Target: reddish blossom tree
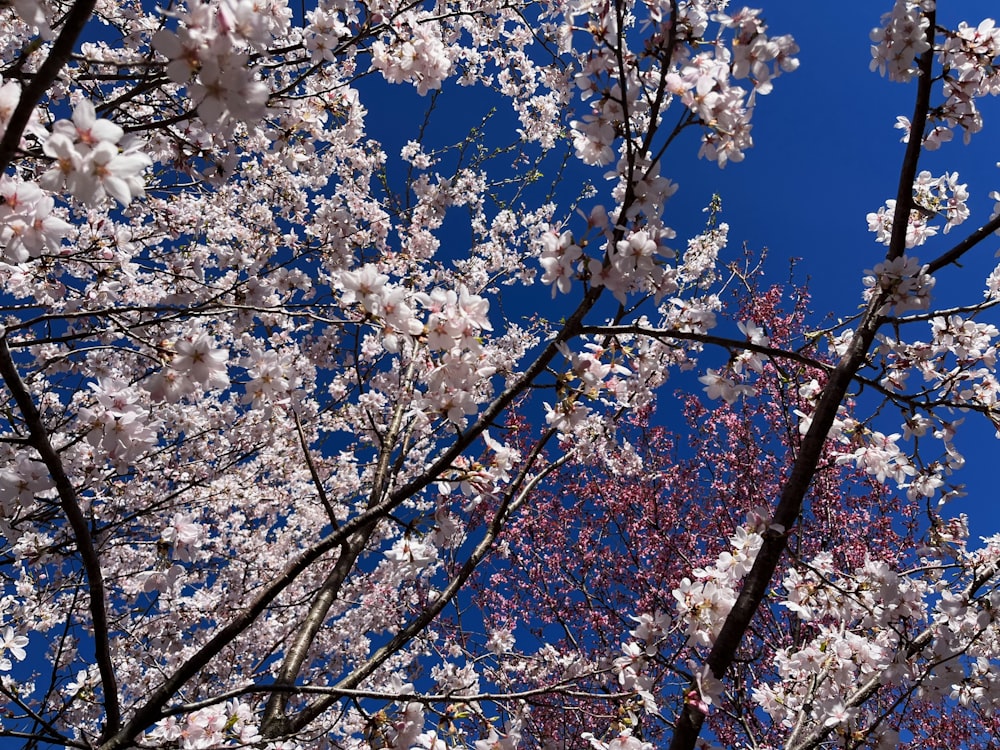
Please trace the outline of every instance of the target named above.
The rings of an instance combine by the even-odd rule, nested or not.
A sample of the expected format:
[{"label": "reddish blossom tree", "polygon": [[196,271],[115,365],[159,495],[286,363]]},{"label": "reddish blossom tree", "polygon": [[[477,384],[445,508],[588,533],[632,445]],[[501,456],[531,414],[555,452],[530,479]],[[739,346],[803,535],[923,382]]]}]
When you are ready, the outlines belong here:
[{"label": "reddish blossom tree", "polygon": [[[745,158],[754,108],[797,63],[793,37],[772,34],[756,9],[730,10],[725,0],[587,0],[530,2],[329,0],[295,8],[283,0],[187,0],[166,6],[110,0],[15,0],[0,9],[0,375],[4,390],[0,432],[0,735],[31,747],[351,749],[747,747],[992,747],[1000,692],[1000,536],[970,545],[966,520],[942,512],[963,462],[953,437],[966,416],[997,422],[996,329],[988,317],[1000,298],[1000,267],[956,306],[934,303],[934,279],[1000,229],[1000,209],[950,245],[971,217],[966,183],[920,169],[922,154],[982,129],[978,100],[1000,90],[1000,31],[992,22],[939,26],[933,0],[896,0],[872,34],[872,69],[914,91],[896,194],[867,219],[886,255],[863,278],[860,313],[821,329],[808,319],[804,289],[769,284],[753,256],[734,257],[717,199],[703,228],[672,227],[668,152],[684,129],[700,132],[700,155],[722,166]],[[489,104],[458,137],[476,96],[449,103],[471,89]]]}]

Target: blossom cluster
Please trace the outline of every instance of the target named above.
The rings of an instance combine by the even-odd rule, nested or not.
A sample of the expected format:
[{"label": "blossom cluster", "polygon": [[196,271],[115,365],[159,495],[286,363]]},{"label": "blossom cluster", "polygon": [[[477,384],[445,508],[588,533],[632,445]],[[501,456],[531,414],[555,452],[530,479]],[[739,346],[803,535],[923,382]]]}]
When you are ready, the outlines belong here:
[{"label": "blossom cluster", "polygon": [[894,259],[881,262],[873,269],[866,271],[867,275],[863,279],[865,290],[864,297],[866,301],[877,295],[886,300],[880,312],[887,312],[892,309],[899,313],[915,310],[924,310],[930,306],[930,293],[935,283],[934,277],[929,274],[927,266],[922,266],[917,258],[904,255]]},{"label": "blossom cluster", "polygon": [[217,346],[217,342],[207,332],[201,331],[181,338],[171,345],[167,345],[168,363],[146,382],[147,388],[154,400],[166,400],[172,402],[201,390],[225,389],[230,383],[226,366],[229,356],[226,350]]},{"label": "blossom cluster", "polygon": [[[888,561],[866,558],[851,574],[840,571],[829,553],[821,553],[802,568],[789,570],[783,581],[786,606],[800,626],[809,626],[811,637],[803,643],[775,652],[775,681],[759,684],[754,690],[755,702],[776,720],[800,733],[833,730],[865,733],[885,743],[898,739],[898,732],[874,710],[862,707],[862,696],[874,686],[908,693],[918,686],[920,696],[943,695],[961,705],[991,712],[1000,696],[996,688],[995,651],[995,627],[987,613],[997,602],[996,590],[981,590],[977,575],[997,563],[997,538],[986,539],[984,548],[973,551],[966,547],[968,531],[961,523],[938,524],[920,565],[903,571]],[[946,580],[949,568],[960,571],[952,581]]]},{"label": "blossom cluster", "polygon": [[440,88],[444,79],[448,77],[453,68],[452,51],[442,38],[441,29],[438,25],[425,22],[432,14],[409,12],[395,17],[390,34],[388,29],[385,38],[375,42],[372,47],[372,68],[379,70],[389,83],[411,82],[421,95]]},{"label": "blossom cluster", "polygon": [[934,134],[944,132],[950,135],[939,139],[948,141],[953,128],[961,128],[966,143],[972,135],[982,129],[983,120],[975,100],[985,95],[996,95],[1000,90],[1000,71],[995,62],[1000,55],[1000,32],[993,19],[986,19],[975,27],[963,21],[946,39],[939,52],[939,57],[948,70],[944,82],[945,103],[933,115],[934,120],[939,122],[927,137],[928,147],[934,148]]},{"label": "blossom cluster", "polygon": [[760,512],[751,515],[747,525],[739,527],[729,539],[730,548],[722,552],[713,564],[693,570],[694,580],[685,577],[673,591],[678,620],[686,623],[688,636],[696,643],[703,646],[710,646],[718,635],[735,600],[738,585],[750,570],[763,540],[760,519]]},{"label": "blossom cluster", "polygon": [[[895,81],[909,81],[917,72],[915,61],[918,56],[930,49],[930,43],[927,38],[928,18],[922,13],[929,0],[918,2],[911,0],[896,0],[892,11],[883,15],[881,21],[883,25],[871,31],[872,53],[871,70],[875,70]],[[931,6],[935,0],[930,0]]]},{"label": "blossom cluster", "polygon": [[[943,101],[928,113],[928,126],[926,132],[921,134],[921,143],[927,150],[936,150],[953,139],[955,129],[961,129],[965,143],[983,127],[983,120],[977,99],[1000,92],[1000,71],[995,63],[1000,54],[1000,32],[993,19],[986,19],[975,26],[962,21],[956,29],[945,31],[943,42],[935,44],[934,51],[943,70]],[[893,10],[882,17],[882,26],[871,30],[872,56],[871,68],[896,81],[910,81],[917,73],[916,58],[932,49],[928,35],[929,21],[924,12],[934,7],[932,1],[896,0]],[[904,142],[910,139],[911,122],[908,118],[900,116],[896,126],[904,130]]]},{"label": "blossom cluster", "polygon": [[39,257],[45,252],[53,253],[57,251],[63,240],[72,233],[73,227],[59,215],[55,208],[54,198],[35,183],[19,181],[4,174],[0,178],[0,195],[3,199],[0,209],[0,245],[3,249],[3,260],[12,264],[22,263],[33,257]]},{"label": "blossom cluster", "polygon": [[144,194],[144,185],[141,174],[153,162],[142,150],[143,144],[135,138],[126,139],[122,128],[108,120],[97,118],[94,104],[83,98],[75,106],[71,120],[57,120],[43,146],[45,154],[54,159],[54,165],[40,177],[39,184],[47,190],[58,193],[64,189],[69,191],[75,198],[89,205],[98,205],[109,195],[125,207]]},{"label": "blossom cluster", "polygon": [[839,727],[853,725],[859,716],[850,699],[852,692],[870,680],[887,678],[901,644],[901,632],[906,632],[905,624],[923,620],[927,613],[926,595],[929,589],[923,581],[897,574],[887,562],[868,560],[851,576],[839,575],[828,553],[811,560],[804,572],[791,569],[782,582],[788,598],[783,602],[801,623],[815,623],[814,634],[805,644],[778,650],[774,657],[779,680],[754,688],[754,699],[771,717],[787,726],[802,716],[813,726]]},{"label": "blossom cluster", "polygon": [[247,0],[224,0],[218,3],[193,3],[174,13],[178,23],[176,31],[161,29],[153,36],[152,43],[157,52],[167,58],[166,73],[174,83],[186,86],[201,120],[210,128],[216,128],[229,118],[239,121],[255,121],[262,117],[267,107],[268,88],[255,77],[249,62],[248,50],[263,48],[287,27],[291,13],[283,3],[268,4],[268,13]]},{"label": "blossom cluster", "polygon": [[[746,8],[731,15],[720,13],[711,15],[721,30],[733,34],[728,46],[720,40],[693,53],[685,44],[671,45],[670,39],[685,41],[683,32],[674,36],[665,30],[651,39],[661,49],[647,48],[643,56],[636,56],[628,72],[632,80],[617,82],[617,58],[611,49],[604,48],[589,56],[574,80],[585,100],[600,92],[592,101],[589,114],[570,122],[577,156],[586,164],[601,166],[615,162],[615,146],[619,132],[641,133],[649,117],[657,118],[660,113],[648,111],[647,99],[640,92],[661,87],[684,106],[705,128],[700,155],[722,165],[743,160],[745,150],[752,145],[750,130],[753,96],[771,93],[773,82],[781,73],[795,70],[799,62],[793,55],[799,50],[791,36],[769,36],[758,11]],[[688,30],[691,40],[706,34],[709,18],[701,3],[686,3],[673,8],[679,28]],[[601,22],[590,27],[598,40],[616,23],[609,13],[602,13]],[[752,85],[751,94],[733,81],[748,78]],[[670,66],[660,65],[661,55],[673,53]],[[640,67],[644,59],[657,64],[647,70]],[[622,145],[619,151],[624,156],[628,147]]]},{"label": "blossom cluster", "polygon": [[125,465],[156,443],[157,433],[155,421],[148,418],[148,409],[142,402],[141,394],[116,378],[108,378],[89,385],[95,396],[95,404],[82,407],[79,412],[79,418],[88,428],[87,436],[90,443],[113,462]]},{"label": "blossom cluster", "polygon": [[0,472],[0,508],[4,518],[15,518],[21,510],[32,510],[37,499],[52,489],[52,482],[44,465],[40,462],[22,453],[10,464]]},{"label": "blossom cluster", "polygon": [[[910,211],[906,227],[905,246],[911,248],[922,245],[938,233],[938,228],[930,223],[940,216],[946,219],[943,231],[946,235],[950,230],[964,222],[969,217],[969,210],[966,204],[969,195],[966,184],[959,184],[957,173],[945,174],[935,179],[930,172],[923,171],[915,179],[913,191],[913,207]],[[869,231],[875,232],[878,243],[889,245],[892,237],[894,216],[897,212],[896,200],[887,200],[885,206],[867,216]]]},{"label": "blossom cluster", "polygon": [[225,703],[198,710],[180,717],[172,716],[159,721],[155,729],[146,736],[150,740],[173,743],[184,750],[200,750],[205,748],[236,747],[261,741],[254,719],[254,712],[247,703],[239,700],[232,700]]}]

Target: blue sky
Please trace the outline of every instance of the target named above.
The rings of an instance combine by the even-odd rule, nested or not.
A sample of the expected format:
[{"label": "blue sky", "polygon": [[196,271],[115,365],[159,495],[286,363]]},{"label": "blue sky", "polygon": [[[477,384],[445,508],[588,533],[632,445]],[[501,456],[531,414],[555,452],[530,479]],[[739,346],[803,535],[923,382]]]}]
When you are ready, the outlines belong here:
[{"label": "blue sky", "polygon": [[[772,33],[792,33],[800,47],[800,69],[777,80],[773,94],[760,98],[754,117],[754,147],[743,164],[729,166],[721,175],[682,167],[677,178],[684,192],[702,205],[713,190],[721,191],[734,238],[745,239],[754,247],[768,245],[774,260],[795,256],[803,258],[803,270],[812,275],[816,309],[849,313],[856,304],[861,272],[880,259],[882,252],[867,230],[865,216],[895,194],[903,146],[895,122],[897,115],[911,116],[914,85],[892,84],[869,70],[870,48],[868,33],[892,2],[832,4],[774,0],[761,4]],[[923,158],[921,166],[935,173],[957,170],[970,187],[973,217],[988,218],[992,205],[987,193],[1000,186],[999,152],[991,135],[1000,125],[1000,107],[996,101],[983,102],[986,127],[967,147],[958,140]],[[976,23],[1000,10],[993,1],[942,2],[939,15],[945,23],[961,18]],[[917,251],[929,257],[949,246],[940,238]],[[978,253],[983,276],[993,266],[992,247]],[[947,285],[957,273],[939,277],[938,285]],[[964,286],[971,274],[961,273]],[[963,15],[954,15],[960,5]],[[676,151],[673,158],[686,156]]]}]

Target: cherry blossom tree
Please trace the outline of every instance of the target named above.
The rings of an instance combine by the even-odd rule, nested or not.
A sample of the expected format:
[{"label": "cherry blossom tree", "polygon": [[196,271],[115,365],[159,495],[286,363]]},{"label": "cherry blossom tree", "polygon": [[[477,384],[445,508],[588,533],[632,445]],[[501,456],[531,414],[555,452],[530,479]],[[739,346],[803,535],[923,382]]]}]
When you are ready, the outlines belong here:
[{"label": "cherry blossom tree", "polygon": [[217,0],[167,3],[17,0],[0,10],[0,306],[2,594],[0,598],[0,735],[36,747],[103,748],[591,748],[991,746],[1000,694],[1000,536],[972,544],[965,519],[948,515],[964,461],[954,442],[963,420],[996,423],[999,267],[952,307],[935,303],[934,280],[973,252],[988,252],[1000,215],[973,217],[959,173],[922,170],[920,156],[983,129],[978,100],[1000,90],[1000,30],[990,21],[939,26],[933,0],[895,0],[872,33],[872,70],[913,91],[913,111],[901,118],[899,190],[866,218],[883,258],[864,273],[847,318],[828,325],[809,320],[806,289],[768,281],[759,255],[732,252],[720,200],[707,207],[704,227],[682,227],[671,213],[671,154],[697,131],[701,156],[723,168],[750,150],[752,114],[797,66],[795,40],[768,28],[760,12],[715,0],[467,2]]}]

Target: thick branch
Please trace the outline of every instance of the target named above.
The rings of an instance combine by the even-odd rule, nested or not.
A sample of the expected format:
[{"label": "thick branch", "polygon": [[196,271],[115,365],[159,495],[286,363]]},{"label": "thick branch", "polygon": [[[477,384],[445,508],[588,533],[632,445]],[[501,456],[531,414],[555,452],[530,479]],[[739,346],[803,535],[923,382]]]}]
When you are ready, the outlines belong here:
[{"label": "thick branch", "polygon": [[[751,569],[708,657],[707,663],[716,678],[722,679],[733,661],[751,621],[761,604],[787,545],[789,532],[798,521],[805,496],[815,475],[825,443],[848,388],[866,359],[877,332],[884,320],[880,313],[886,297],[884,291],[870,300],[847,351],[831,374],[821,394],[809,429],[803,440],[773,516],[773,526],[766,532],[759,552]],[[902,167],[893,234],[887,254],[888,260],[901,256],[905,249],[905,229],[912,201],[912,187],[920,152],[921,138],[929,104],[931,66],[933,61],[934,17],[931,12],[929,31],[931,48],[921,56],[917,100],[910,139]],[[693,704],[684,705],[676,724],[670,750],[693,750],[705,717]]]},{"label": "thick branch", "polygon": [[32,78],[30,83],[21,92],[18,104],[10,118],[0,144],[0,173],[4,173],[10,165],[19,147],[21,139],[35,108],[69,59],[78,38],[91,15],[96,4],[96,0],[77,0],[66,15],[58,38],[52,46],[46,59]]},{"label": "thick branch", "polygon": [[584,326],[580,329],[580,334],[589,334],[610,336],[623,335],[643,336],[661,340],[668,339],[686,340],[723,347],[731,351],[751,351],[775,359],[783,359],[796,362],[803,365],[825,371],[832,371],[831,365],[807,356],[795,351],[757,344],[747,340],[740,340],[692,331],[684,331],[648,327],[637,324],[622,325]]},{"label": "thick branch", "polygon": [[78,501],[76,490],[65,471],[61,459],[49,440],[41,415],[23,382],[13,361],[5,336],[0,338],[0,374],[15,400],[29,430],[29,443],[37,451],[49,472],[57,490],[63,512],[70,524],[87,579],[90,610],[94,633],[95,659],[99,669],[105,704],[106,722],[104,732],[107,736],[117,731],[121,721],[117,683],[110,653],[110,641],[104,580],[99,557],[94,545],[89,526]]},{"label": "thick branch", "polygon": [[[455,702],[455,693],[424,694],[420,693],[404,694],[329,686],[271,684],[253,684],[238,688],[198,701],[173,707],[163,712],[165,716],[178,716],[187,714],[243,696],[279,692],[306,695],[334,696],[340,699],[369,699],[390,703],[403,700],[429,705]],[[615,693],[585,691],[571,688],[580,681],[580,676],[535,688],[511,692],[488,692],[460,696],[463,702],[473,703],[522,701],[532,697],[558,694],[580,699],[597,699],[602,701],[634,697],[634,691]],[[609,670],[595,670],[581,675],[596,677]]]},{"label": "thick branch", "polygon": [[[283,661],[275,683],[279,685],[294,685],[296,679],[312,645],[343,585],[376,527],[374,523],[365,530],[354,535],[343,544],[336,563],[319,590],[313,597],[310,607]],[[285,715],[291,692],[273,692],[267,703],[261,723],[261,734],[269,737],[284,734],[287,721]]]},{"label": "thick branch", "polygon": [[899,179],[892,231],[887,259],[892,260],[899,257],[905,253],[905,239],[909,221],[910,213],[913,208],[913,187],[923,143],[923,136],[930,107],[936,26],[936,14],[933,10],[925,13],[929,23],[927,36],[930,48],[920,57],[917,93],[909,136]]},{"label": "thick branch", "polygon": [[[336,563],[314,598],[296,636],[283,661],[277,679],[278,684],[294,684],[311,647],[343,585],[377,526],[373,524],[348,538],[342,546]],[[370,509],[382,500],[389,485],[391,457],[402,429],[404,416],[410,405],[401,398],[396,405],[386,434],[381,440],[381,449],[368,505]],[[261,724],[261,731],[264,736],[276,736],[284,733],[285,715],[290,695],[286,693],[273,693],[268,701]],[[303,444],[312,475],[321,497],[325,497],[322,483],[309,459],[308,446]],[[416,361],[411,361],[401,379],[404,384],[412,383]],[[301,428],[296,415],[296,421],[301,435]]]},{"label": "thick branch", "polygon": [[963,255],[992,234],[1000,229],[1000,213],[974,232],[933,261],[928,266],[929,272],[933,273],[947,265],[957,262]]}]

